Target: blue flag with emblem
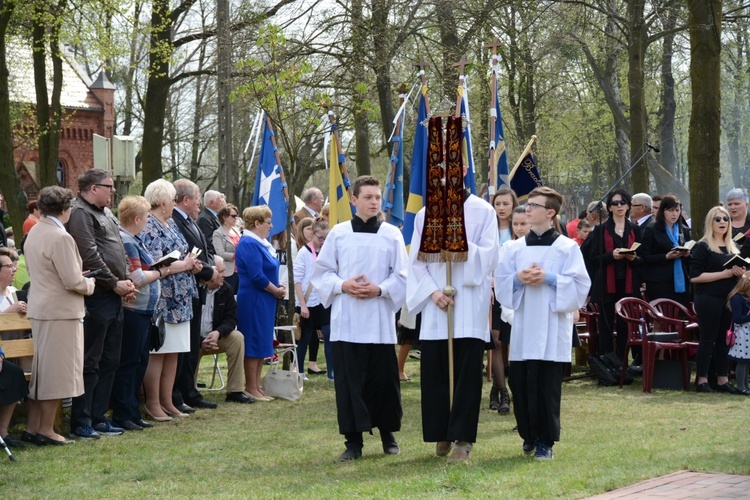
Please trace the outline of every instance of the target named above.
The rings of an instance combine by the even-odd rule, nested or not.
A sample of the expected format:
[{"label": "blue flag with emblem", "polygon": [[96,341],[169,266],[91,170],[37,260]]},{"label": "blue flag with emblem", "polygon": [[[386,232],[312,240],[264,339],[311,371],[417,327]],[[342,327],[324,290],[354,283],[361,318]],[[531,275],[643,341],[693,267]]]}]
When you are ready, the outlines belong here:
[{"label": "blue flag with emblem", "polygon": [[458,91],[461,98],[460,116],[462,117],[462,122],[464,126],[462,133],[462,149],[463,163],[467,168],[467,172],[464,178],[464,184],[466,188],[470,190],[472,194],[476,195],[475,167],[473,159],[473,149],[472,147],[469,108],[468,101],[468,90],[460,85]]},{"label": "blue flag with emblem", "polygon": [[401,125],[397,135],[392,138],[393,143],[398,145],[397,151],[396,155],[391,157],[390,168],[387,179],[385,191],[383,195],[382,210],[386,215],[390,209],[390,218],[386,217],[386,221],[397,227],[403,226],[405,217],[404,212],[404,191],[403,180],[404,174],[403,139],[403,116],[402,118]]},{"label": "blue flag with emblem", "polygon": [[528,194],[534,189],[543,185],[542,179],[532,153],[530,151],[522,160],[517,168],[512,173],[510,180],[510,187],[514,190],[520,201],[524,201],[528,198]]},{"label": "blue flag with emblem", "polygon": [[263,133],[252,205],[257,206],[267,205],[272,211],[272,227],[269,237],[282,232],[286,230],[288,217],[287,212],[288,202],[283,191],[286,186],[282,178],[282,166],[277,162],[276,149],[273,140],[274,133],[267,115],[265,115]]},{"label": "blue flag with emblem", "polygon": [[495,132],[494,136],[491,140],[490,149],[494,149],[494,161],[496,166],[497,178],[497,188],[505,187],[509,186],[509,172],[506,147],[505,147],[503,123],[501,114],[500,105],[496,88],[495,93],[495,103],[494,114],[496,115],[495,124]]},{"label": "blue flag with emblem", "polygon": [[423,87],[419,97],[418,113],[411,160],[409,192],[402,233],[408,251],[409,250],[414,229],[414,222],[417,212],[424,207],[424,197],[426,189],[426,172],[428,139],[427,120],[427,106],[425,98],[426,87]]}]

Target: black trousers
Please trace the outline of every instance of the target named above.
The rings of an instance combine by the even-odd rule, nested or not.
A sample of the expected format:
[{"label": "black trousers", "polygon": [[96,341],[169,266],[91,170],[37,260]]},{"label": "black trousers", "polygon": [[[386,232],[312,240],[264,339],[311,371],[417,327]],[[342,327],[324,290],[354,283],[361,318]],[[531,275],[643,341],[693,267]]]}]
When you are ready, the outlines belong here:
[{"label": "black trousers", "polygon": [[122,298],[112,291],[98,293],[85,297],[86,313],[84,320],[84,365],[83,369],[84,395],[72,399],[71,414],[71,429],[81,426],[96,424],[105,420],[109,405],[114,376],[119,365],[122,340],[123,324]]},{"label": "black trousers", "polygon": [[719,297],[707,295],[694,295],[694,305],[698,320],[700,336],[699,344],[696,356],[696,377],[707,377],[712,359],[717,376],[728,376],[728,354],[729,348],[726,344],[726,333],[731,323],[731,313],[726,306],[726,297]]},{"label": "black trousers", "polygon": [[190,351],[188,352],[179,354],[177,372],[173,394],[173,402],[177,407],[184,402],[189,405],[194,404],[203,399],[202,395],[195,387],[195,374],[200,358],[200,352],[202,341],[200,334],[201,327],[202,303],[200,298],[192,299],[193,317],[190,323]]},{"label": "black trousers", "polygon": [[448,345],[448,340],[422,340],[421,345],[421,399],[423,436],[424,442],[457,441],[476,442],[478,422],[481,406],[483,375],[483,361],[485,342],[479,339],[463,338],[453,340],[454,358],[454,405],[450,407]]},{"label": "black trousers", "polygon": [[525,440],[537,440],[550,446],[560,439],[560,410],[563,376],[566,363],[540,360],[512,361],[510,365],[510,373],[509,382],[514,398],[514,411],[520,437]]},{"label": "black trousers", "polygon": [[334,364],[336,368],[334,381],[339,429],[340,434],[368,432],[377,427],[380,431],[391,432],[399,431],[403,414],[401,403],[400,388],[397,359],[394,346],[390,344],[362,344],[337,341],[331,343],[332,347]]}]

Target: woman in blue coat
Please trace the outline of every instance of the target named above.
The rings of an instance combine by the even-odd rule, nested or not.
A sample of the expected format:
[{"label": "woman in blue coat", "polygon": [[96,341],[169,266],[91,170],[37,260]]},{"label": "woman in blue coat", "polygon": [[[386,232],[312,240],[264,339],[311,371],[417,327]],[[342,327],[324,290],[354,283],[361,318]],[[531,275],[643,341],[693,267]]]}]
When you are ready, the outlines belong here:
[{"label": "woman in blue coat", "polygon": [[274,250],[268,239],[272,225],[272,211],[266,206],[247,207],[243,212],[244,230],[235,254],[235,263],[239,278],[239,289],[237,294],[238,310],[238,329],[245,337],[245,360],[244,365],[246,381],[245,391],[258,401],[268,401],[272,399],[265,394],[260,387],[261,373],[264,359],[273,355],[273,342],[277,299],[284,298],[286,291],[285,287],[279,283],[279,263]]}]

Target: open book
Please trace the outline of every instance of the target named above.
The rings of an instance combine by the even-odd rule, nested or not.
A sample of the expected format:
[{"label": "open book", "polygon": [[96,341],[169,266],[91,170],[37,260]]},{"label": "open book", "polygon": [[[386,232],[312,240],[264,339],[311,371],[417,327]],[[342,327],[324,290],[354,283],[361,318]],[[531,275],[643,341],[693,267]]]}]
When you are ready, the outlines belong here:
[{"label": "open book", "polygon": [[744,267],[750,269],[750,260],[744,258],[739,255],[735,254],[732,258],[727,261],[723,266],[726,269],[730,269],[734,266]]},{"label": "open book", "polygon": [[642,245],[638,242],[634,242],[630,248],[620,248],[618,249],[621,255],[622,254],[635,254],[637,249]]},{"label": "open book", "polygon": [[733,241],[738,242],[744,239],[745,238],[745,234],[743,233],[738,233],[733,237]]},{"label": "open book", "polygon": [[151,269],[156,270],[160,268],[168,266],[175,261],[179,260],[180,256],[180,253],[177,249],[164,256],[155,262],[151,265]]},{"label": "open book", "polygon": [[681,246],[676,246],[672,248],[672,250],[685,251],[690,251],[697,242],[694,240],[690,240],[683,245]]}]

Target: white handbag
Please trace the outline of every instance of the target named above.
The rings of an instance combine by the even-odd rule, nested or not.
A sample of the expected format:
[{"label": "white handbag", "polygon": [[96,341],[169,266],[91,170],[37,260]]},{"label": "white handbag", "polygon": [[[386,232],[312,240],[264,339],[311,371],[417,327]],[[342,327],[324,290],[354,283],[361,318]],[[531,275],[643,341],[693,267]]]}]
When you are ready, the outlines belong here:
[{"label": "white handbag", "polygon": [[271,363],[268,371],[263,378],[262,385],[263,391],[270,396],[291,401],[297,401],[302,397],[303,389],[303,376],[301,373],[280,369],[279,363],[286,352],[291,352],[291,362],[290,366],[298,366],[296,356],[296,348],[288,348],[278,352],[278,360]]}]

